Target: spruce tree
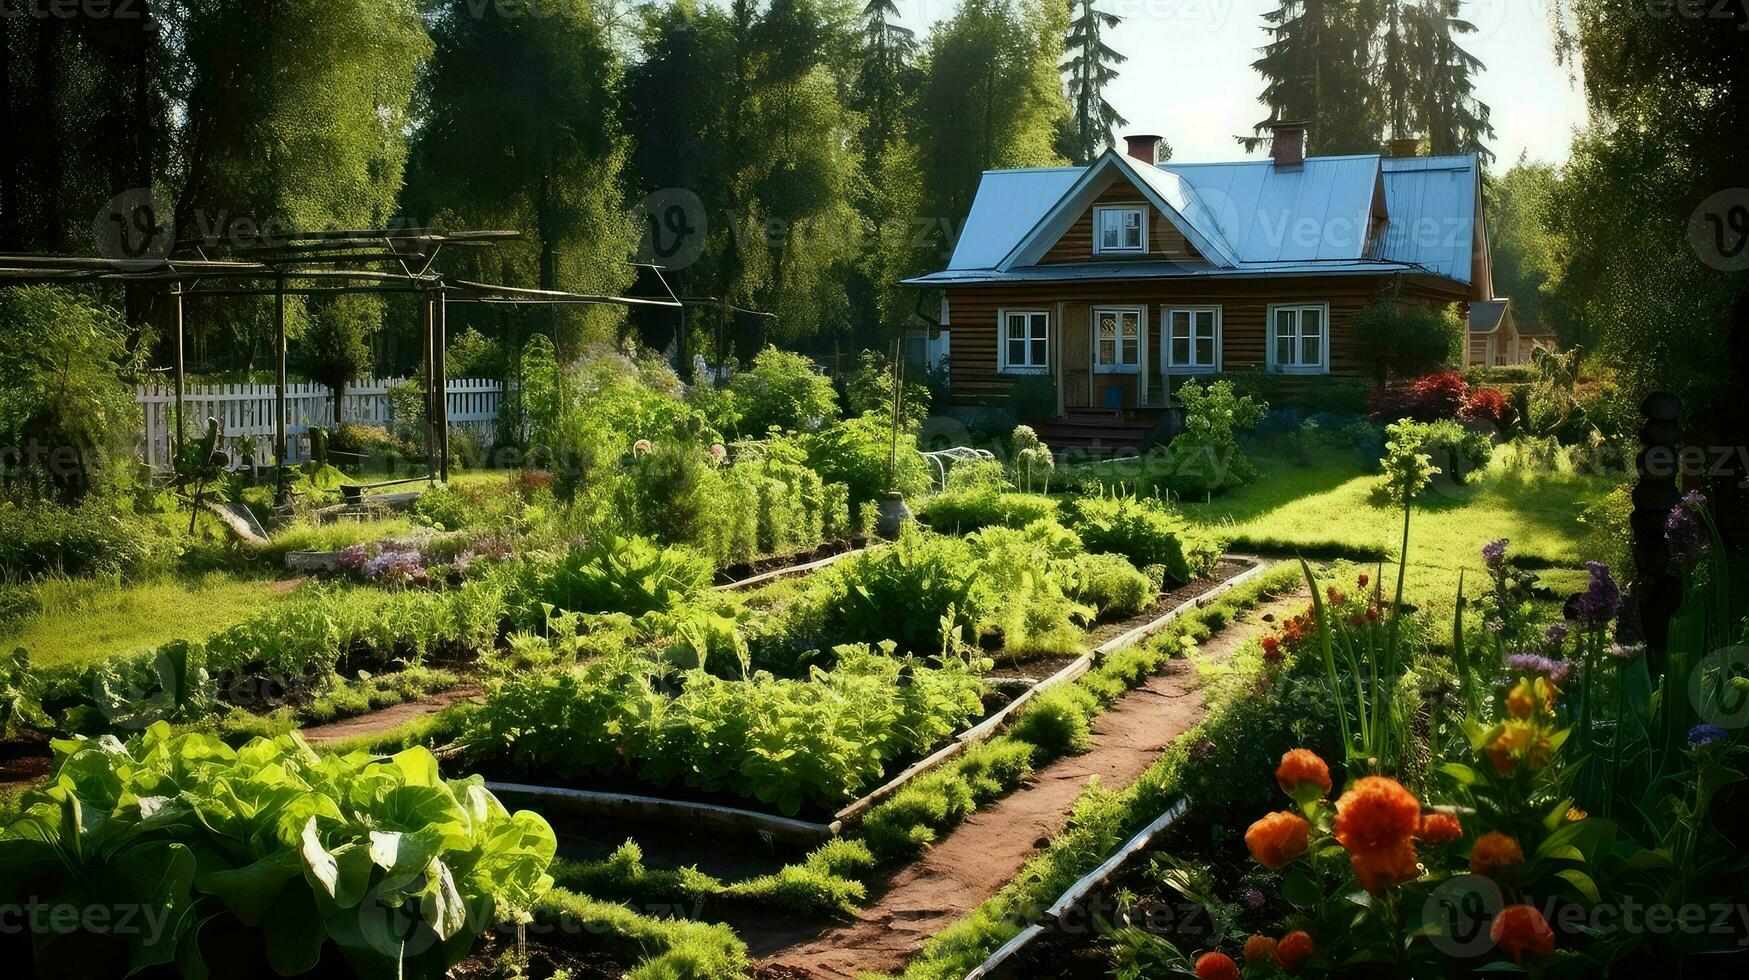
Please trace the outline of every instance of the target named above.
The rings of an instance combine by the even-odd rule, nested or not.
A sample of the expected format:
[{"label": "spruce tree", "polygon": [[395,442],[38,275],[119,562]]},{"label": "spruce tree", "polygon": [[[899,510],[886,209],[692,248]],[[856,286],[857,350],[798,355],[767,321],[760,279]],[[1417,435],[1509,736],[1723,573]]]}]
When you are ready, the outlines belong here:
[{"label": "spruce tree", "polygon": [[872,170],[895,136],[904,99],[905,77],[910,71],[918,47],[914,32],[899,22],[895,0],[867,0],[860,16],[863,57],[857,79],[857,108],[864,113],[866,121],[862,136],[865,165]]},{"label": "spruce tree", "polygon": [[1070,0],[1072,19],[1065,41],[1065,50],[1071,55],[1059,66],[1066,76],[1071,115],[1065,141],[1065,155],[1078,164],[1087,165],[1106,146],[1114,143],[1113,128],[1128,123],[1104,97],[1105,86],[1117,76],[1116,66],[1128,59],[1103,42],[1102,31],[1120,24],[1122,17],[1097,9],[1093,0]]},{"label": "spruce tree", "polygon": [[1270,123],[1281,119],[1310,123],[1309,148],[1328,154],[1371,152],[1377,149],[1377,123],[1370,106],[1369,52],[1371,39],[1359,0],[1281,0],[1278,8],[1263,15],[1271,38],[1253,66],[1266,81],[1261,101],[1271,109],[1270,117],[1256,124],[1254,136],[1239,138],[1249,152],[1263,144]]},{"label": "spruce tree", "polygon": [[1425,133],[1433,155],[1477,153],[1488,163],[1495,158],[1482,141],[1493,134],[1490,108],[1475,97],[1475,76],[1485,68],[1482,62],[1459,45],[1456,36],[1475,32],[1475,25],[1459,17],[1459,0],[1423,0],[1414,15],[1410,37],[1415,60],[1414,116],[1420,132]]}]

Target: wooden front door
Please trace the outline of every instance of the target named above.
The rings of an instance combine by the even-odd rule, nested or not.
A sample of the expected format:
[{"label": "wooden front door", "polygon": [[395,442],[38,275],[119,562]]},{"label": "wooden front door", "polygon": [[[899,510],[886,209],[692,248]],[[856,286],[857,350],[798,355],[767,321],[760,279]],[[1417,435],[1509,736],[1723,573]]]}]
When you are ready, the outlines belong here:
[{"label": "wooden front door", "polygon": [[1092,361],[1090,307],[1084,303],[1067,303],[1064,308],[1061,350],[1061,383],[1063,387],[1063,402],[1066,409],[1091,407],[1091,371]]}]

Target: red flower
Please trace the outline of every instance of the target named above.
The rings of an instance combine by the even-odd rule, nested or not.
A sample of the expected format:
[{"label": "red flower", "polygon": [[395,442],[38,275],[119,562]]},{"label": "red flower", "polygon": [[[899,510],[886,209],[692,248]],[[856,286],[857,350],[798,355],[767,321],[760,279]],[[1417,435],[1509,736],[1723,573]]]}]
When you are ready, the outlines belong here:
[{"label": "red flower", "polygon": [[1479,875],[1490,876],[1501,870],[1523,864],[1525,859],[1521,846],[1514,838],[1497,831],[1491,831],[1477,839],[1472,849],[1470,860],[1470,872]]},{"label": "red flower", "polygon": [[1261,642],[1263,655],[1266,660],[1272,663],[1281,660],[1280,639],[1273,635],[1266,635]]},{"label": "red flower", "polygon": [[1276,771],[1276,778],[1283,792],[1298,799],[1298,791],[1304,786],[1316,786],[1319,791],[1317,799],[1327,795],[1333,787],[1327,764],[1316,753],[1304,748],[1295,748],[1284,754]]},{"label": "red flower", "polygon": [[1360,573],[1357,578],[1358,587],[1364,588],[1368,585],[1370,580],[1368,575],[1365,573]]},{"label": "red flower", "polygon": [[1208,952],[1199,957],[1195,963],[1195,972],[1199,980],[1239,980],[1240,972],[1236,963],[1228,955],[1218,952]]},{"label": "red flower", "polygon": [[1257,934],[1250,937],[1247,941],[1244,948],[1244,958],[1247,964],[1254,964],[1273,960],[1277,954],[1278,944],[1276,940],[1265,935]]},{"label": "red flower", "polygon": [[1276,946],[1275,957],[1277,964],[1284,970],[1290,973],[1295,972],[1316,953],[1316,946],[1309,934],[1303,931],[1293,931],[1284,936]]},{"label": "red flower", "polygon": [[1374,895],[1380,895],[1393,886],[1415,880],[1421,873],[1418,856],[1412,840],[1406,839],[1383,851],[1364,853],[1351,853],[1351,864],[1357,879],[1365,890]]},{"label": "red flower", "polygon": [[1460,822],[1452,815],[1440,812],[1431,812],[1422,815],[1418,838],[1435,846],[1450,843],[1463,836]]},{"label": "red flower", "polygon": [[1267,815],[1253,823],[1245,834],[1245,841],[1255,860],[1272,870],[1280,870],[1307,850],[1310,827],[1309,823],[1297,814],[1285,811],[1279,811]]},{"label": "red flower", "polygon": [[1418,800],[1398,782],[1387,777],[1370,776],[1360,780],[1338,800],[1333,830],[1336,837],[1351,853],[1370,854],[1392,850],[1412,838],[1419,828],[1421,808]]},{"label": "red flower", "polygon": [[1494,918],[1490,931],[1491,938],[1499,948],[1513,956],[1514,962],[1522,964],[1525,952],[1541,956],[1552,955],[1556,938],[1542,913],[1532,906],[1520,904],[1506,907]]}]

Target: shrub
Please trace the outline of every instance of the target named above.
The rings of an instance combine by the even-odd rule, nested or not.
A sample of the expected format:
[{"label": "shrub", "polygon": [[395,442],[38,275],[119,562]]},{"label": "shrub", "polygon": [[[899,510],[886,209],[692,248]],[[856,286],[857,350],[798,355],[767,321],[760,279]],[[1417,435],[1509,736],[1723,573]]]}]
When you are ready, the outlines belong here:
[{"label": "shrub", "polygon": [[624,463],[625,480],[618,483],[618,513],[629,529],[667,543],[678,544],[702,540],[707,532],[707,496],[715,488],[708,485],[716,482],[706,462],[703,448],[688,442],[657,441],[648,451],[634,450]]},{"label": "shrub", "polygon": [[1466,339],[1464,322],[1453,306],[1437,308],[1414,302],[1382,301],[1366,308],[1356,315],[1354,322],[1355,343],[1359,349],[1373,352],[1378,378],[1414,376],[1443,368],[1457,362]]},{"label": "shrub", "polygon": [[922,508],[922,515],[934,528],[968,532],[991,526],[1022,527],[1040,520],[1055,520],[1059,507],[1056,501],[1044,495],[1003,491],[990,486],[957,488],[950,485],[949,489],[929,499]]},{"label": "shrub", "polygon": [[[850,415],[874,414],[891,418],[894,387],[891,360],[879,351],[863,350],[858,358],[858,367],[844,377],[845,401]],[[904,383],[904,418],[909,425],[920,425],[930,414],[931,390],[928,385],[907,377]]]},{"label": "shrub", "polygon": [[982,613],[983,624],[1001,629],[1006,653],[1013,657],[1079,653],[1082,632],[1077,624],[1092,620],[1095,611],[1072,600],[1066,590],[1071,584],[1074,566],[1083,551],[1078,537],[1055,523],[1040,521],[1020,531],[996,526],[974,534],[965,539],[978,564],[973,606]]},{"label": "shrub", "polygon": [[1120,554],[1138,566],[1160,565],[1164,567],[1167,578],[1177,584],[1190,582],[1211,572],[1219,559],[1221,546],[1157,500],[1123,495],[1081,497],[1072,504],[1070,525],[1080,536],[1089,551]]},{"label": "shrub", "polygon": [[942,650],[944,625],[975,638],[981,617],[975,607],[976,563],[968,544],[958,539],[930,536],[907,529],[899,540],[832,567],[809,589],[806,601],[820,611],[821,625],[817,645],[824,649],[838,642],[892,640],[902,652],[935,653]]},{"label": "shrub", "polygon": [[1509,403],[1504,393],[1495,388],[1483,387],[1472,387],[1469,396],[1456,415],[1461,421],[1483,423],[1493,426],[1496,431],[1504,433],[1511,428],[1516,419],[1516,411]]},{"label": "shrub", "polygon": [[880,499],[889,489],[896,489],[908,497],[918,497],[927,492],[930,484],[927,465],[917,447],[915,435],[909,431],[899,434],[896,478],[888,476],[892,460],[893,438],[890,420],[874,415],[864,415],[844,420],[821,431],[805,435],[801,441],[809,465],[824,481],[845,484],[850,502],[854,504]]},{"label": "shrub", "polygon": [[1469,398],[1470,390],[1468,383],[1457,372],[1444,372],[1423,377],[1409,385],[1378,389],[1369,397],[1368,404],[1374,421],[1386,422],[1407,418],[1422,422],[1433,422],[1456,417]]},{"label": "shrub", "polygon": [[836,420],[839,414],[836,396],[830,380],[820,373],[812,361],[802,354],[767,347],[756,355],[750,368],[735,375],[730,382],[736,405],[742,413],[742,432],[761,437],[770,429],[785,431],[817,431]]},{"label": "shrub", "polygon": [[74,576],[109,573],[126,574],[143,568],[164,548],[154,527],[145,519],[120,515],[105,503],[93,499],[71,508],[48,502],[0,503],[0,578],[23,579],[58,573]]},{"label": "shrub", "polygon": [[1075,573],[1068,593],[1074,598],[1093,605],[1101,618],[1125,618],[1136,615],[1153,604],[1162,585],[1139,570],[1126,558],[1112,554],[1088,554],[1075,564]]},{"label": "shrub", "polygon": [[[196,941],[196,928],[212,926],[243,941],[224,944],[225,961],[209,964],[218,975],[299,975],[315,969],[330,942],[363,978],[437,978],[466,956],[479,927],[529,913],[552,883],[546,872],[557,846],[552,829],[534,812],[509,813],[477,778],[445,782],[430,751],[418,747],[384,759],[362,754],[319,757],[295,735],[256,740],[236,751],[210,735],[174,733],[162,722],[126,743],[74,742],[61,751],[48,786],[25,795],[23,818],[0,834],[9,903],[43,894],[116,915],[85,919],[77,941],[39,942],[33,947],[36,975],[95,976],[126,973],[128,965],[176,964],[204,976],[214,949]],[[116,928],[141,907],[163,910],[169,928],[162,932]],[[402,923],[392,934],[357,930],[365,903]]]},{"label": "shrub", "polygon": [[[8,466],[7,481],[46,490],[68,504],[96,486],[124,480],[142,417],[125,377],[133,371],[126,325],[117,311],[55,286],[27,286],[0,289],[0,376],[5,382],[0,398],[0,444],[20,453]],[[64,465],[67,451],[75,456],[75,465]]]},{"label": "shrub", "polygon": [[1256,469],[1238,446],[1237,432],[1257,427],[1268,407],[1249,397],[1238,395],[1232,383],[1224,380],[1211,383],[1206,388],[1193,381],[1179,387],[1175,397],[1185,406],[1185,430],[1173,439],[1167,450],[1166,482],[1175,493],[1203,495],[1223,492],[1256,479]]},{"label": "shrub", "polygon": [[1487,466],[1493,454],[1493,444],[1488,433],[1468,428],[1453,420],[1448,419],[1430,423],[1407,421],[1388,427],[1390,437],[1402,444],[1413,444],[1418,452],[1426,453],[1442,473],[1458,483],[1466,483]]}]

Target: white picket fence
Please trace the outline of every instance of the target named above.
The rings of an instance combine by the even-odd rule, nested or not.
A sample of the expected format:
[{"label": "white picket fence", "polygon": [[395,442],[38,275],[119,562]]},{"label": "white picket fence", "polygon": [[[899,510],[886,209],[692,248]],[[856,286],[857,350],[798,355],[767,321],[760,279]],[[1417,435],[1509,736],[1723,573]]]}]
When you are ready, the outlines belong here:
[{"label": "white picket fence", "polygon": [[[186,386],[184,396],[185,425],[190,436],[203,431],[208,417],[219,420],[222,443],[236,461],[235,445],[245,435],[255,438],[255,463],[264,466],[271,461],[276,427],[274,421],[275,387],[262,384],[218,384]],[[328,386],[299,381],[286,386],[287,463],[308,459],[308,433],[311,427],[334,428],[333,399]],[[448,414],[452,429],[467,429],[484,442],[490,442],[502,395],[501,382],[479,379],[451,379],[447,385]],[[142,407],[145,419],[143,454],[149,467],[167,470],[171,464],[171,436],[175,423],[175,388],[161,385],[139,385],[135,399]],[[363,379],[346,388],[341,405],[342,422],[392,428],[396,420],[390,390],[404,383],[405,379]]]}]

